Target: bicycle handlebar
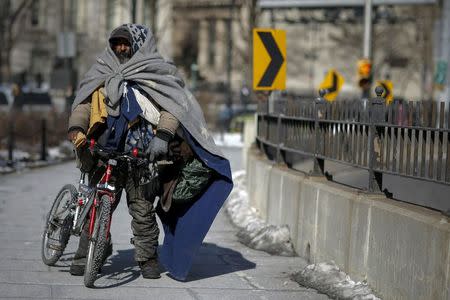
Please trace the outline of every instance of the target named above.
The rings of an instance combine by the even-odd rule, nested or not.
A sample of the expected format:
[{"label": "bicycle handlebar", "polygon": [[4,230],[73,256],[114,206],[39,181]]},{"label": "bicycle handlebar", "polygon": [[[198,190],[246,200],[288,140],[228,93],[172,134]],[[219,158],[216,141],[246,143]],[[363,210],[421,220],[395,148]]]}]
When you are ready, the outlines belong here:
[{"label": "bicycle handlebar", "polygon": [[131,151],[121,152],[116,151],[108,150],[104,148],[97,143],[96,143],[94,139],[90,140],[89,148],[93,153],[98,154],[101,158],[108,159],[118,159],[122,158],[135,159],[148,159],[148,158],[146,154],[141,152],[136,148],[132,149]]},{"label": "bicycle handlebar", "polygon": [[159,165],[169,165],[175,162],[169,158],[151,162],[146,154],[141,152],[136,148],[130,151],[123,152],[113,151],[105,149],[101,146],[96,143],[94,139],[90,140],[89,148],[92,152],[99,155],[103,159],[119,159],[124,158],[133,160],[137,161],[141,163],[147,163]]}]

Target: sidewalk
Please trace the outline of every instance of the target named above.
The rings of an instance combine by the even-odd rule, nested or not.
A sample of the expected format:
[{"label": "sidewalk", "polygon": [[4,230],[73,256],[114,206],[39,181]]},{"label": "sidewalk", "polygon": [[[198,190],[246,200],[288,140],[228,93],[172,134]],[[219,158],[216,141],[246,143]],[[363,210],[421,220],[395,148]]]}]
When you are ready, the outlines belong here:
[{"label": "sidewalk", "polygon": [[234,299],[329,299],[313,290],[303,288],[290,279],[290,274],[303,268],[307,264],[303,259],[296,257],[279,257],[247,248],[238,242],[235,236],[236,229],[231,225],[222,211],[216,219],[201,248],[186,282],[178,282],[163,274],[161,279],[155,280],[142,279],[133,258],[133,249],[129,242],[131,236],[130,219],[123,198],[113,218],[112,234],[114,245],[113,255],[109,258],[100,277],[96,282],[97,289],[88,289],[84,287],[82,277],[73,277],[68,272],[70,262],[78,239],[71,239],[66,253],[56,267],[48,267],[43,264],[40,257],[40,244],[44,218],[54,196],[64,183],[76,182],[78,174],[72,162],[41,169],[32,170],[26,173],[3,176],[0,185],[0,298],[5,299],[17,298],[68,299]]}]

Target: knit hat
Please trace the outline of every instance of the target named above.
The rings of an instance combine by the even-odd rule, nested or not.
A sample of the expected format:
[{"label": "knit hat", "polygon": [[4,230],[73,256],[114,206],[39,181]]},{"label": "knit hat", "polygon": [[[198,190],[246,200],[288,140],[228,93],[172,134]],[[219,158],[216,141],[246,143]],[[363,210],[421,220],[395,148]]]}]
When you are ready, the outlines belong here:
[{"label": "knit hat", "polygon": [[127,40],[129,43],[131,47],[132,43],[132,37],[127,27],[123,25],[117,28],[112,31],[109,39],[109,43],[112,44],[113,44],[114,40],[118,39],[119,38],[123,38]]}]

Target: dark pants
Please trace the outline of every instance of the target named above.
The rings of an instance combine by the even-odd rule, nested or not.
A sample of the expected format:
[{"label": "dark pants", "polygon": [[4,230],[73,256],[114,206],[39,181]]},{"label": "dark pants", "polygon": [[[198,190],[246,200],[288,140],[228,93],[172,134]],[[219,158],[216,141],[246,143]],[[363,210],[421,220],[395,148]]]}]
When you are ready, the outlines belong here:
[{"label": "dark pants", "polygon": [[[119,187],[113,207],[113,212],[120,201],[122,189],[120,186],[124,186],[126,193],[128,210],[132,217],[131,226],[134,237],[133,241],[135,248],[135,260],[138,262],[156,258],[158,242],[159,230],[156,219],[155,210],[153,206],[154,201],[159,192],[159,188],[155,188],[152,193],[148,193],[148,188],[144,198],[144,186],[138,185],[131,174],[121,168],[121,172],[115,172],[116,187]],[[73,262],[74,265],[84,265],[86,262],[86,258],[88,250],[89,238],[89,222],[86,222],[81,235],[77,251],[76,251]],[[98,170],[90,175],[90,181],[94,184],[99,181],[99,176],[103,174],[103,170]]]}]

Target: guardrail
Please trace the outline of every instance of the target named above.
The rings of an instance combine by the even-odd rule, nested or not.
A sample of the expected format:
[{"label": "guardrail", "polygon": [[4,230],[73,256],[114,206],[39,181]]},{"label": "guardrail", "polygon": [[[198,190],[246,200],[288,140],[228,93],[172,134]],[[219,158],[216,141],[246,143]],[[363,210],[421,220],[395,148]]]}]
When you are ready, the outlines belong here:
[{"label": "guardrail", "polygon": [[366,170],[369,174],[368,190],[372,192],[382,191],[383,173],[418,179],[441,184],[450,185],[450,119],[447,105],[443,102],[439,103],[428,101],[395,103],[387,106],[381,96],[384,88],[376,87],[377,98],[366,101],[352,101],[328,102],[323,99],[325,91],[321,91],[321,97],[312,101],[290,99],[290,100],[275,99],[276,105],[272,105],[273,111],[269,113],[268,105],[259,105],[257,116],[257,144],[269,159],[286,163],[290,168],[296,162],[289,158],[292,154],[313,159],[314,163],[308,173],[327,176],[324,167],[324,161],[332,161]]}]

